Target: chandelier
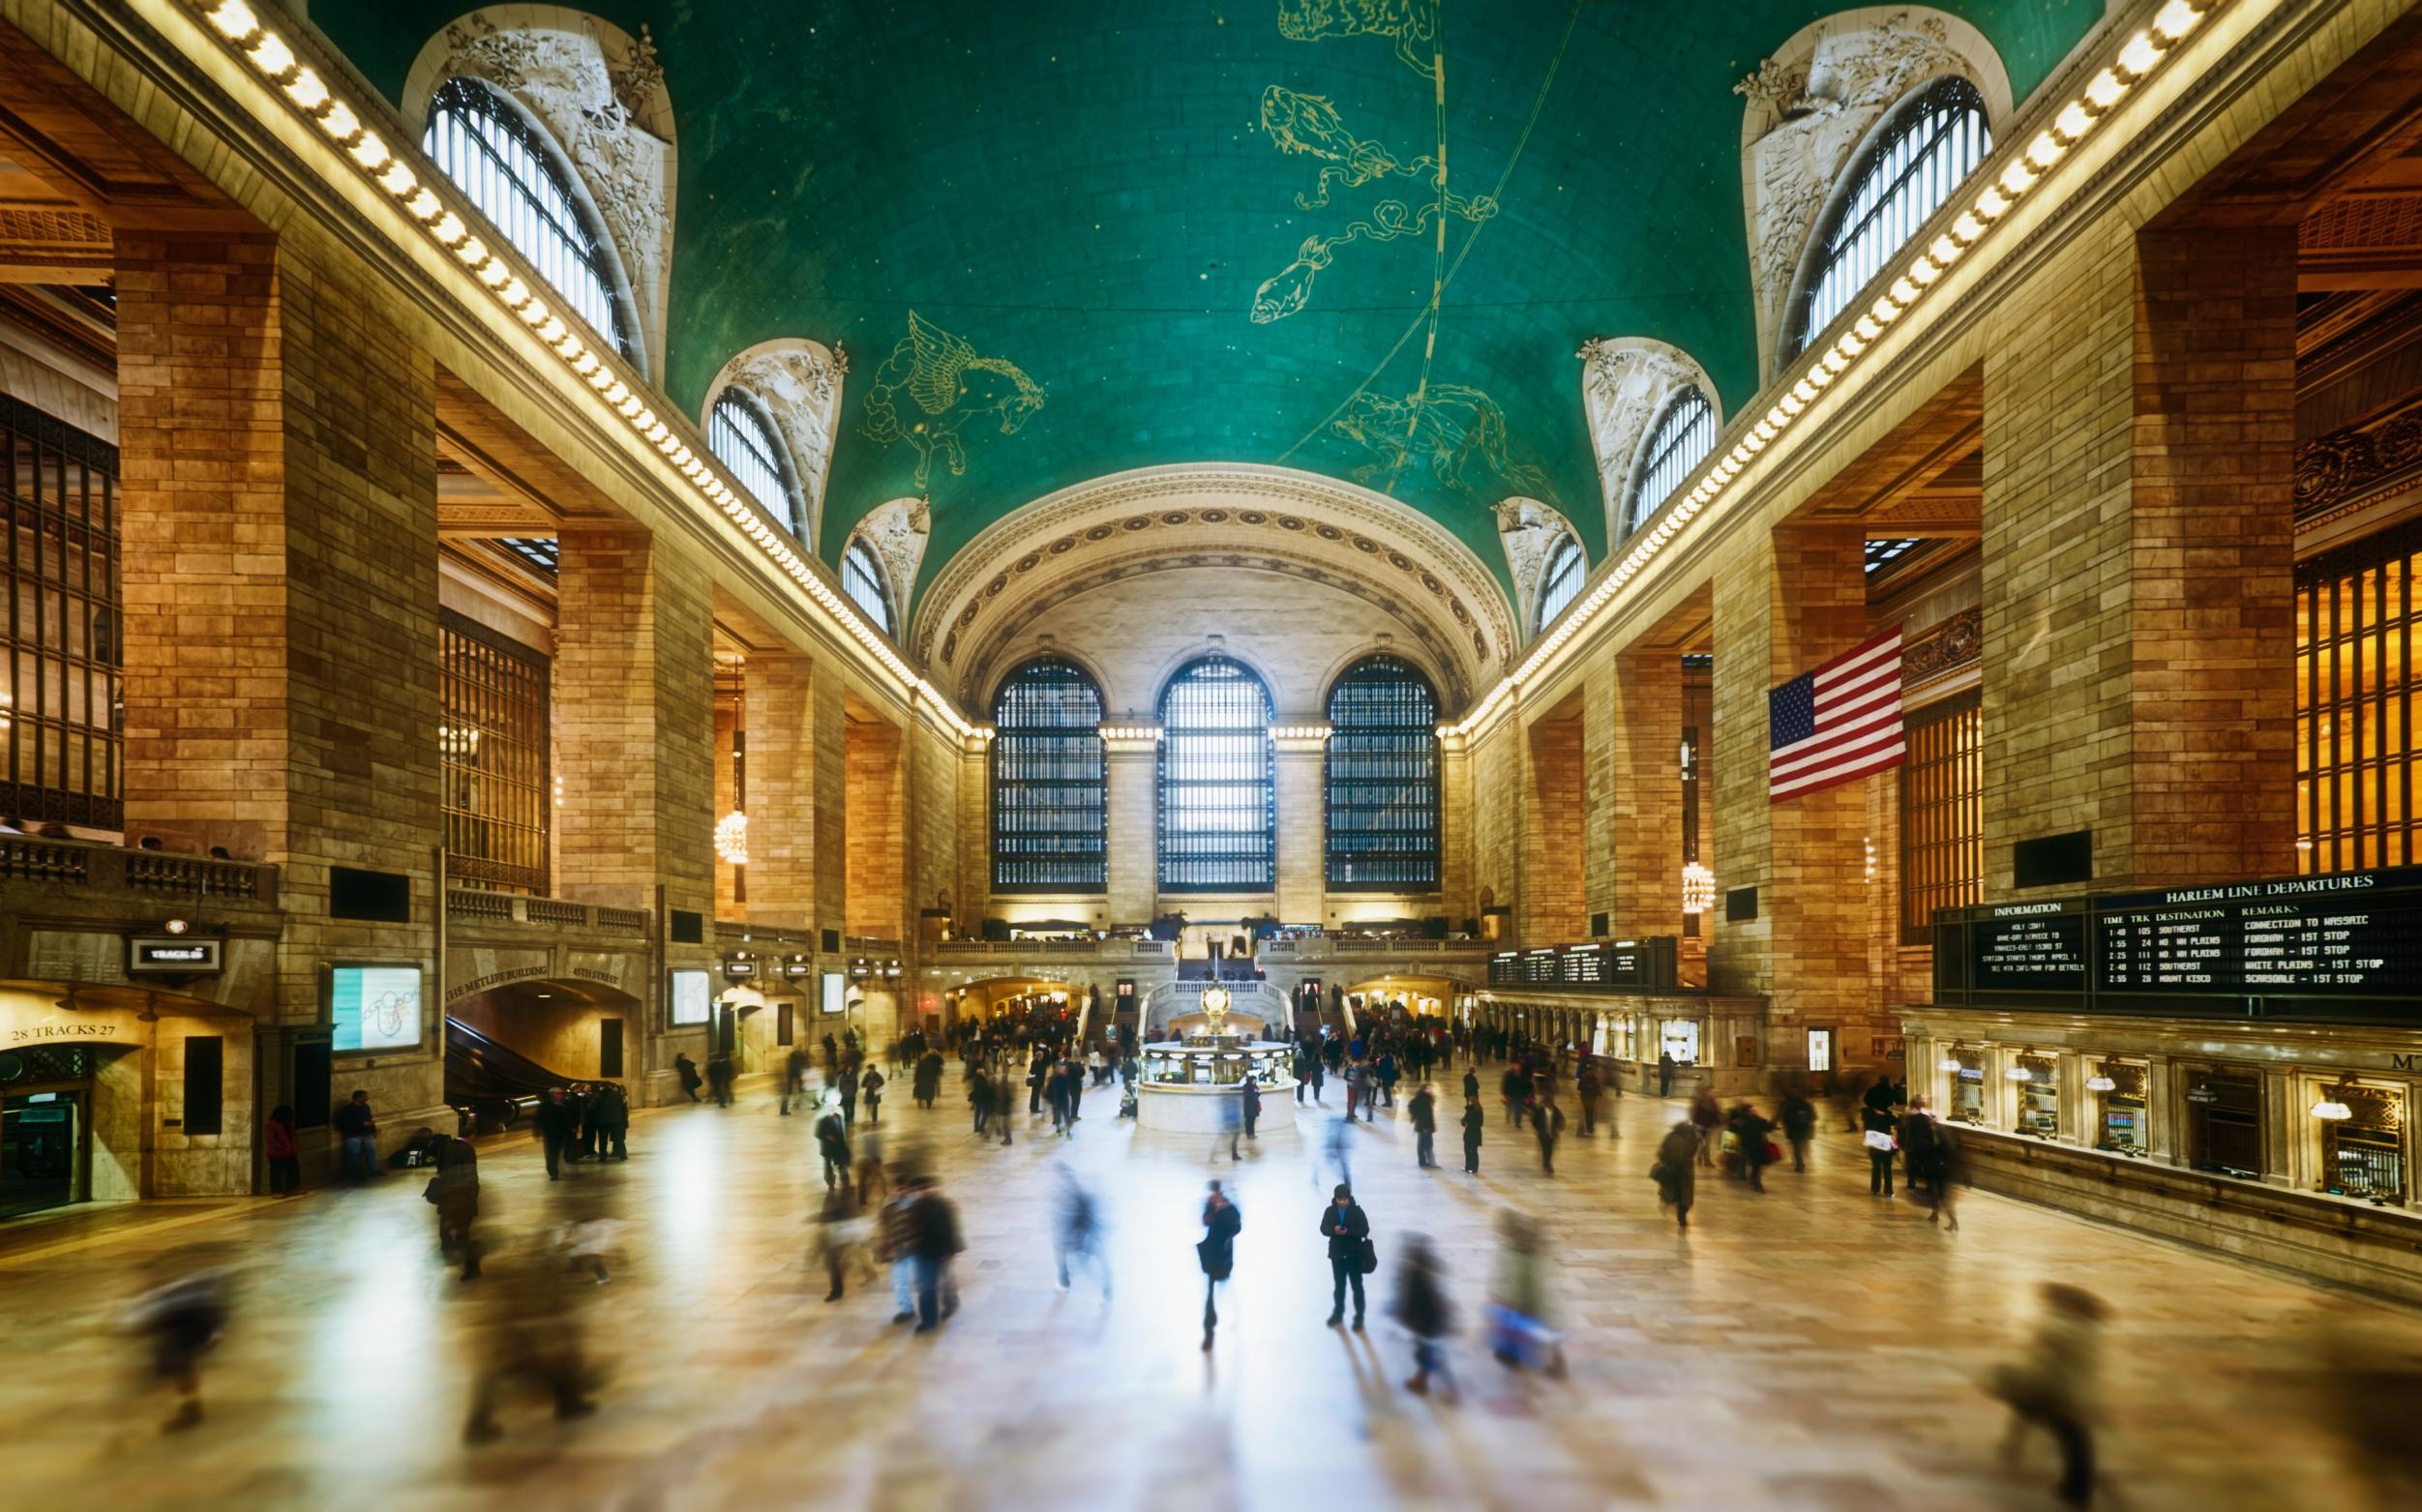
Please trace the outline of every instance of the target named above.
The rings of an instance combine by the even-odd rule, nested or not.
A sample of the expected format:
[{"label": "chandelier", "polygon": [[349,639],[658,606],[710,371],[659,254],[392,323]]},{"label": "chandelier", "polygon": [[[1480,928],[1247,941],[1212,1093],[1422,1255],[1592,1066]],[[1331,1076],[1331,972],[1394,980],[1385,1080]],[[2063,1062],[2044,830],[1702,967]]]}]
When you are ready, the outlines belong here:
[{"label": "chandelier", "polygon": [[731,865],[743,866],[748,862],[747,838],[747,818],[744,813],[736,809],[724,816],[716,825],[713,837],[713,845],[718,858]]}]

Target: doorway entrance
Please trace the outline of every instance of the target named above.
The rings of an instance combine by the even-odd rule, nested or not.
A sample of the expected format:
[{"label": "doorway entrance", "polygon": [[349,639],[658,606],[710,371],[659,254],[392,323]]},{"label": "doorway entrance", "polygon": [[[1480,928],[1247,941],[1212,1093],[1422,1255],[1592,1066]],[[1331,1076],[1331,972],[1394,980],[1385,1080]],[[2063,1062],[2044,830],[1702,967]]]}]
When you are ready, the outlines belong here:
[{"label": "doorway entrance", "polygon": [[53,1046],[0,1052],[0,1220],[86,1201],[90,1196],[90,1109],[92,1052],[82,1047]]}]

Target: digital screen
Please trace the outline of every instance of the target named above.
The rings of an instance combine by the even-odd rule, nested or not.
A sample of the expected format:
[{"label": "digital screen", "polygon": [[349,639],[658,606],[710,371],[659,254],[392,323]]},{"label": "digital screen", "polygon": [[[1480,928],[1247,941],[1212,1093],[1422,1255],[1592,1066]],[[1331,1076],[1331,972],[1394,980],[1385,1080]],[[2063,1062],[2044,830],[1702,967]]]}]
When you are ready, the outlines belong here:
[{"label": "digital screen", "polygon": [[1970,986],[1985,991],[2082,993],[2087,979],[2085,916],[2072,904],[2014,904],[1972,922],[1969,928]]},{"label": "digital screen", "polygon": [[671,1023],[674,1025],[703,1024],[708,1021],[710,993],[708,973],[702,969],[678,969],[671,972]]},{"label": "digital screen", "polygon": [[846,1012],[846,979],[842,973],[826,972],[822,979],[821,1014],[829,1015],[840,1015]]},{"label": "digital screen", "polygon": [[337,966],[331,972],[332,1049],[339,1052],[415,1048],[422,1042],[421,970],[413,966]]}]

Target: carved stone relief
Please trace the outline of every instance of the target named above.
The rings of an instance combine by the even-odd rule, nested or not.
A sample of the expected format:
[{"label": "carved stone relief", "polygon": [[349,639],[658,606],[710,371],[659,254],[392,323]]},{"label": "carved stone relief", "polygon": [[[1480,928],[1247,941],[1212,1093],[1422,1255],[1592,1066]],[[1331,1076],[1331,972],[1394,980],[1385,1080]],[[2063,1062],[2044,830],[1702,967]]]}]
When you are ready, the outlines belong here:
[{"label": "carved stone relief", "polygon": [[889,578],[894,604],[903,608],[898,622],[907,624],[906,608],[910,603],[930,535],[930,513],[925,500],[918,498],[898,498],[882,504],[860,519],[853,538],[864,542],[882,564]]},{"label": "carved stone relief", "polygon": [[1675,347],[1645,338],[1587,340],[1577,354],[1582,362],[1585,407],[1601,483],[1609,546],[1622,541],[1635,522],[1624,519],[1626,499],[1643,442],[1675,392],[1693,383],[1716,404],[1717,392],[1698,364]]},{"label": "carved stone relief", "polygon": [[735,357],[709,389],[708,406],[725,387],[736,385],[752,394],[763,406],[781,433],[800,487],[804,518],[799,523],[800,538],[813,548],[818,532],[849,364],[846,350],[807,341],[787,340],[762,343]]},{"label": "carved stone relief", "polygon": [[1919,7],[1871,7],[1837,13],[1797,33],[1733,88],[1746,102],[1743,143],[1744,187],[1762,371],[1775,372],[1782,322],[1816,222],[1853,154],[1897,102],[1932,79],[1956,73],[1977,84],[1994,123],[2008,117],[2011,91],[1997,53],[1973,26],[1942,12]]},{"label": "carved stone relief", "polygon": [[1494,506],[1499,534],[1516,591],[1521,623],[1534,624],[1541,577],[1550,554],[1562,540],[1577,534],[1564,515],[1535,499],[1512,496]]},{"label": "carved stone relief", "polygon": [[650,372],[661,367],[673,233],[673,145],[669,136],[671,111],[649,29],[632,40],[591,19],[550,9],[544,21],[518,18],[519,6],[475,11],[447,26],[430,89],[446,76],[475,76],[507,93],[530,112],[560,144],[594,205],[628,280]]}]

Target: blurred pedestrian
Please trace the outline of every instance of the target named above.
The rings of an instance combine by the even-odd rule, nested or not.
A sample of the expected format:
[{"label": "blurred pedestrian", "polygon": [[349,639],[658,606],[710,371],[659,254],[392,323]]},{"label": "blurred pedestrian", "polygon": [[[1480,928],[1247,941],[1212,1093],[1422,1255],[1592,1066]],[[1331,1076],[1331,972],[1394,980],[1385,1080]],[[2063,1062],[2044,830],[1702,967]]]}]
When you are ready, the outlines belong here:
[{"label": "blurred pedestrian", "polygon": [[567,1420],[594,1412],[578,1299],[589,1290],[574,1286],[570,1266],[553,1262],[554,1257],[537,1257],[509,1267],[501,1284],[486,1290],[480,1325],[470,1332],[486,1352],[473,1386],[463,1437],[467,1445],[479,1446],[502,1436],[495,1414],[505,1386],[524,1382],[552,1401],[555,1417]]},{"label": "blurred pedestrian", "polygon": [[1417,1394],[1426,1394],[1433,1373],[1444,1379],[1450,1401],[1455,1389],[1440,1341],[1453,1331],[1453,1307],[1446,1292],[1440,1264],[1426,1235],[1407,1235],[1404,1257],[1400,1264],[1391,1316],[1408,1330],[1414,1341],[1415,1373],[1405,1383],[1407,1389]]},{"label": "blurred pedestrian", "polygon": [[1659,1095],[1661,1099],[1670,1096],[1672,1082],[1677,1064],[1669,1052],[1660,1051],[1658,1062]]},{"label": "blurred pedestrian", "polygon": [[870,1203],[878,1200],[878,1188],[887,1192],[890,1186],[884,1164],[882,1132],[870,1121],[869,1128],[862,1133],[856,1143],[857,1200],[861,1204]]},{"label": "blurred pedestrian", "polygon": [[859,1265],[865,1282],[871,1284],[878,1273],[868,1253],[869,1226],[862,1201],[854,1201],[846,1186],[826,1190],[818,1219],[818,1249],[829,1282],[826,1303],[843,1299],[846,1273],[852,1260]]},{"label": "blurred pedestrian", "polygon": [[559,1086],[550,1087],[536,1109],[533,1118],[534,1132],[542,1142],[547,1172],[551,1181],[559,1180],[562,1158],[574,1136],[576,1118],[569,1105],[567,1088]]},{"label": "blurred pedestrian", "polygon": [[859,1081],[870,1127],[879,1123],[879,1112],[883,1089],[887,1082],[882,1073],[870,1064],[865,1070]]},{"label": "blurred pedestrian", "polygon": [[[1467,1102],[1461,1122],[1466,1172],[1476,1174],[1480,1171],[1480,1152],[1482,1142],[1483,1111],[1476,1092],[1467,1094]],[[1467,1082],[1473,1079],[1467,1074]]]},{"label": "blurred pedestrian", "polygon": [[1197,1244],[1198,1260],[1206,1278],[1203,1350],[1211,1349],[1217,1319],[1215,1300],[1218,1285],[1228,1279],[1233,1271],[1235,1239],[1241,1227],[1241,1211],[1223,1191],[1220,1181],[1211,1180],[1202,1215],[1205,1232]]},{"label": "blurred pedestrian", "polygon": [[1408,1102],[1407,1112],[1417,1138],[1417,1169],[1435,1169],[1434,1142],[1436,1128],[1436,1095],[1432,1085],[1424,1082]]},{"label": "blurred pedestrian", "polygon": [[1937,1121],[1934,1126],[1927,1191],[1930,1199],[1929,1221],[1956,1232],[1959,1227],[1956,1212],[1954,1187],[1965,1177],[1962,1168],[1963,1155],[1955,1133],[1949,1125]]},{"label": "blurred pedestrian", "polygon": [[1702,1142],[1698,1130],[1689,1118],[1678,1119],[1661,1141],[1651,1174],[1659,1189],[1660,1204],[1674,1211],[1680,1228],[1688,1227],[1688,1214],[1694,1201],[1696,1166]]},{"label": "blurred pedestrian", "polygon": [[992,1081],[982,1069],[974,1068],[970,1070],[967,1085],[967,1098],[971,1107],[972,1123],[972,1132],[979,1137],[987,1135],[992,1111],[993,1097]]},{"label": "blurred pedestrian", "polygon": [[845,1128],[854,1127],[860,1085],[856,1063],[845,1054],[840,1070],[832,1079],[832,1085],[838,1094],[841,1115]]},{"label": "blurred pedestrian", "polygon": [[877,1258],[890,1269],[895,1308],[891,1322],[895,1324],[911,1321],[915,1316],[914,1205],[922,1192],[923,1178],[911,1172],[904,1175],[882,1209],[876,1230]]},{"label": "blurred pedestrian", "polygon": [[912,1096],[921,1107],[930,1111],[939,1093],[944,1066],[943,1057],[938,1050],[928,1049],[916,1061],[912,1075]]},{"label": "blurred pedestrian", "polygon": [[1711,1089],[1703,1084],[1693,1094],[1689,1104],[1689,1119],[1700,1138],[1695,1159],[1697,1165],[1713,1165],[1718,1133],[1723,1122],[1723,1114]]},{"label": "blurred pedestrian", "polygon": [[1332,1310],[1327,1320],[1328,1326],[1337,1326],[1343,1317],[1346,1296],[1350,1288],[1354,1304],[1353,1330],[1363,1331],[1365,1303],[1363,1276],[1375,1266],[1375,1253],[1369,1241],[1369,1223],[1362,1209],[1355,1201],[1349,1185],[1341,1183],[1334,1188],[1331,1202],[1322,1209],[1319,1230],[1325,1238],[1332,1276]]},{"label": "blurred pedestrian", "polygon": [[136,1299],[127,1318],[129,1328],[149,1343],[153,1377],[170,1387],[177,1401],[175,1413],[162,1425],[162,1432],[176,1432],[200,1423],[203,1413],[199,1376],[202,1359],[223,1338],[229,1312],[225,1280],[216,1269],[199,1268],[174,1275]]},{"label": "blurred pedestrian", "polygon": [[1888,1106],[1879,1108],[1870,1103],[1863,1108],[1864,1132],[1863,1140],[1870,1164],[1870,1195],[1880,1195],[1890,1199],[1894,1194],[1894,1156],[1899,1144],[1895,1135],[1896,1121]]},{"label": "blurred pedestrian", "polygon": [[[1329,1125],[1325,1144],[1325,1150],[1328,1162],[1334,1170],[1340,1182],[1350,1184],[1351,1178],[1349,1141],[1351,1137],[1351,1117],[1332,1116]],[[1318,1173],[1316,1169],[1312,1183],[1317,1186]]]},{"label": "blurred pedestrian", "polygon": [[851,1184],[852,1171],[846,1121],[838,1110],[827,1107],[816,1124],[815,1135],[822,1164],[822,1175],[828,1190],[838,1186],[846,1190]]},{"label": "blurred pedestrian", "polygon": [[696,1104],[701,1101],[698,1091],[703,1080],[695,1062],[686,1052],[676,1053],[673,1065],[682,1090],[690,1103]]},{"label": "blurred pedestrian", "polygon": [[2062,1452],[2063,1469],[2055,1494],[2071,1506],[2090,1505],[2094,1487],[2094,1460],[2090,1418],[2100,1370],[2101,1327],[2108,1310],[2097,1296],[2074,1286],[2053,1281],[2039,1288],[2043,1310],[2031,1338],[2018,1360],[1997,1367],[1987,1377],[1986,1389],[2013,1409],[2012,1423],[2003,1444],[2004,1460],[2015,1467],[2030,1426],[2040,1426],[2051,1434]]},{"label": "blurred pedestrian", "polygon": [[1764,1192],[1762,1172],[1775,1153],[1770,1141],[1772,1124],[1746,1102],[1737,1107],[1732,1122],[1740,1156],[1742,1174],[1753,1191]]},{"label": "blurred pedestrian", "polygon": [[298,1190],[300,1169],[298,1133],[292,1107],[281,1104],[273,1110],[263,1129],[263,1151],[267,1166],[271,1196],[278,1198],[291,1196]]},{"label": "blurred pedestrian", "polygon": [[1817,1115],[1814,1105],[1803,1092],[1795,1088],[1784,1099],[1780,1109],[1780,1124],[1791,1148],[1794,1171],[1805,1171],[1807,1153]]},{"label": "blurred pedestrian", "polygon": [[734,1068],[729,1052],[719,1051],[710,1054],[706,1068],[707,1080],[714,1102],[719,1109],[732,1107]]},{"label": "blurred pedestrian", "polygon": [[1476,1069],[1467,1068],[1462,1081],[1463,1093],[1467,1103],[1478,1104],[1480,1092],[1480,1084]]},{"label": "blurred pedestrian", "polygon": [[785,1058],[779,1111],[781,1115],[790,1115],[792,1099],[804,1096],[807,1063],[804,1052],[794,1046],[788,1052]]},{"label": "blurred pedestrian", "polygon": [[1579,1101],[1580,1114],[1578,1134],[1582,1137],[1591,1137],[1595,1130],[1602,1082],[1595,1064],[1585,1058],[1575,1080],[1575,1090]]},{"label": "blurred pedestrian", "polygon": [[341,1143],[342,1170],[345,1179],[354,1182],[370,1181],[376,1173],[376,1125],[368,1091],[357,1089],[338,1111],[334,1121]]},{"label": "blurred pedestrian", "polygon": [[1071,1268],[1093,1271],[1100,1286],[1105,1306],[1111,1300],[1111,1275],[1102,1249],[1102,1220],[1097,1201],[1063,1164],[1058,1168],[1059,1193],[1055,1217],[1055,1254],[1061,1290],[1071,1288]]},{"label": "blurred pedestrian", "polygon": [[625,1091],[619,1083],[608,1082],[598,1087],[592,1097],[590,1116],[595,1120],[600,1131],[598,1153],[601,1160],[609,1158],[618,1161],[628,1161],[627,1135],[630,1119],[630,1109]]},{"label": "blurred pedestrian", "polygon": [[1500,1214],[1498,1265],[1492,1282],[1488,1319],[1491,1351],[1500,1362],[1511,1366],[1541,1366],[1553,1377],[1565,1373],[1565,1354],[1550,1317],[1544,1275],[1544,1238],[1537,1222],[1523,1214],[1508,1209]]},{"label": "blurred pedestrian", "polygon": [[1243,1136],[1247,1141],[1256,1139],[1256,1127],[1262,1105],[1261,1085],[1249,1071],[1241,1084],[1240,1105]]},{"label": "blurred pedestrian", "polygon": [[1554,1176],[1554,1154],[1565,1125],[1565,1118],[1550,1091],[1542,1101],[1534,1100],[1530,1112],[1532,1126],[1539,1144],[1543,1174]]},{"label": "blurred pedestrian", "polygon": [[930,1333],[958,1308],[956,1292],[948,1278],[948,1269],[955,1256],[963,1250],[955,1210],[930,1178],[925,1178],[911,1213],[912,1252],[915,1258],[918,1319],[915,1332]]},{"label": "blurred pedestrian", "polygon": [[438,1141],[434,1153],[435,1171],[425,1188],[425,1199],[435,1206],[439,1252],[447,1262],[461,1265],[461,1280],[474,1279],[480,1275],[480,1250],[470,1231],[478,1213],[480,1183],[475,1150],[470,1141],[456,1137]]}]

